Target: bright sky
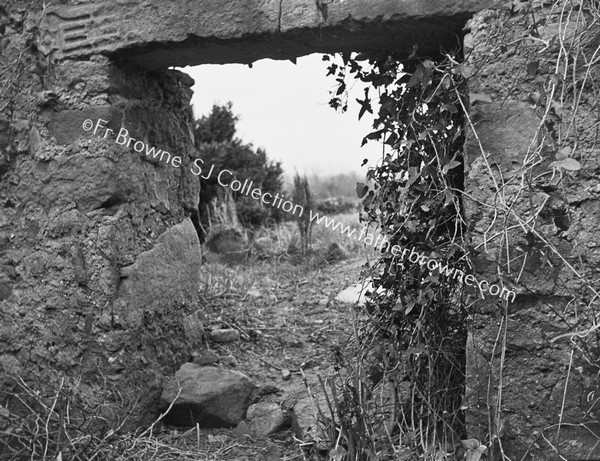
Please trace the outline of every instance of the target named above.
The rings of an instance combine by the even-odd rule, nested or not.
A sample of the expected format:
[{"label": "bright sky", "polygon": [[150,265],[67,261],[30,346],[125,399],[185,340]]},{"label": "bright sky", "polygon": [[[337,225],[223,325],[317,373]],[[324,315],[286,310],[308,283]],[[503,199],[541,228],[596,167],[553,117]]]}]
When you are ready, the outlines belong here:
[{"label": "bright sky", "polygon": [[[371,114],[367,113],[359,123],[357,104],[350,103],[349,112],[341,114],[329,107],[330,91],[336,83],[332,77],[325,77],[328,63],[321,60],[321,55],[314,54],[297,60],[297,64],[287,61],[261,60],[254,63],[252,68],[239,64],[217,65],[205,65],[180,69],[193,77],[195,81],[192,103],[196,118],[209,113],[214,103],[223,104],[232,101],[234,114],[239,115],[238,136],[244,141],[265,149],[270,159],[282,162],[285,172],[292,175],[296,169],[299,173],[326,175],[355,171],[365,173],[367,166],[360,168],[364,158],[375,159],[380,156],[381,148],[373,141],[360,148],[363,137],[370,132]],[[352,100],[365,96],[358,83],[351,91]]]}]

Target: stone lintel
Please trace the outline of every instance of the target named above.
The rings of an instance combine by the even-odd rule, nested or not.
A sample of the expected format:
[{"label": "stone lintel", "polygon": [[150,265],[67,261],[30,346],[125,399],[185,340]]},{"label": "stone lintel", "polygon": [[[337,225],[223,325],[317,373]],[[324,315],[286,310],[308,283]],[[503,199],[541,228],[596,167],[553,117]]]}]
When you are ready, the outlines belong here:
[{"label": "stone lintel", "polygon": [[438,55],[441,49],[454,50],[459,49],[464,23],[477,11],[495,6],[498,2],[494,0],[269,0],[177,0],[163,1],[120,0],[107,2],[57,6],[49,10],[42,27],[51,33],[55,45],[66,58],[81,59],[97,54],[108,54],[150,68],[218,63],[250,63],[260,58],[290,59],[316,52],[356,51],[377,52],[383,51],[409,55],[417,45],[420,56]]}]

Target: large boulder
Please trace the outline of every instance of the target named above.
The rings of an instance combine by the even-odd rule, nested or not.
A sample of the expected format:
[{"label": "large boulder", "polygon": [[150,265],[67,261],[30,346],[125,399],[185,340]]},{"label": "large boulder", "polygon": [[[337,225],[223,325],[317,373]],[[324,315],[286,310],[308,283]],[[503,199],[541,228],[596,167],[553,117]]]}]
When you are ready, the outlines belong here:
[{"label": "large boulder", "polygon": [[239,372],[222,369],[210,366],[201,366],[194,363],[185,363],[176,373],[174,379],[170,379],[164,382],[160,405],[163,410],[168,408],[175,401],[171,409],[165,417],[165,422],[177,426],[192,427],[197,424],[201,427],[230,427],[238,425],[245,417],[247,409],[254,401],[257,389],[247,376]]},{"label": "large boulder", "polygon": [[213,253],[220,255],[224,262],[238,262],[243,260],[247,253],[249,245],[246,237],[242,231],[238,228],[221,225],[212,229],[206,242],[206,247]]},{"label": "large boulder", "polygon": [[[121,268],[121,280],[114,305],[115,313],[129,326],[136,328],[142,327],[144,312],[168,312],[176,307],[196,305],[200,267],[202,263],[200,246],[197,234],[190,219],[186,218],[182,222],[171,227],[158,237],[154,246],[150,249],[138,255],[133,264]],[[199,335],[200,320],[189,317],[186,322],[186,334]],[[195,328],[197,333],[191,332]]]}]

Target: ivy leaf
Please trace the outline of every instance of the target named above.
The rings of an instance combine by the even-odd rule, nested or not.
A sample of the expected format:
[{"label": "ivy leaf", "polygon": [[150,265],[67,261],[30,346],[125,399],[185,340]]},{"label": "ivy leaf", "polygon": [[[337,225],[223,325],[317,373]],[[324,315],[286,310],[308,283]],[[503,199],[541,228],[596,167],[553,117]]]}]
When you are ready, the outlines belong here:
[{"label": "ivy leaf", "polygon": [[461,440],[462,446],[466,449],[474,449],[478,448],[481,444],[480,444],[479,440],[478,440],[474,438],[470,438],[472,439]]},{"label": "ivy leaf", "polygon": [[488,448],[484,445],[482,445],[477,439],[471,438],[473,439],[461,440],[463,447],[468,451],[465,455],[467,461],[479,461],[483,452]]},{"label": "ivy leaf", "polygon": [[[350,63],[350,73],[357,73],[362,70],[361,66],[360,65],[357,61],[353,60]],[[358,77],[359,76],[355,77],[358,78]]]},{"label": "ivy leaf", "polygon": [[425,76],[424,69],[421,63],[419,63],[416,70],[415,71],[411,76],[408,83],[407,82],[407,87],[410,88],[414,87],[418,85],[422,85],[425,80]]},{"label": "ivy leaf", "polygon": [[559,153],[556,154],[556,160],[562,160],[568,158],[569,158],[570,154],[571,154],[572,150],[570,146],[565,146],[565,147],[561,149]]},{"label": "ivy leaf", "polygon": [[442,105],[440,110],[443,111],[445,110],[453,114],[459,113],[458,112],[458,110],[456,106],[452,103],[447,103]]},{"label": "ivy leaf", "polygon": [[330,461],[341,461],[346,458],[347,451],[342,446],[338,446],[337,448],[331,451],[330,450],[329,457]]},{"label": "ivy leaf", "polygon": [[503,174],[503,178],[507,180],[513,178],[517,176],[522,176],[528,172],[527,168],[523,166],[520,162],[514,160],[511,162],[511,166],[510,168],[507,172]]},{"label": "ivy leaf", "polygon": [[368,112],[372,114],[371,101],[369,97],[368,98],[369,88],[365,88],[364,90],[365,94],[365,98],[363,100],[357,99],[356,100],[360,105],[361,107],[359,112],[358,119],[360,120],[365,113],[366,112]]},{"label": "ivy leaf", "polygon": [[356,192],[359,199],[361,199],[367,194],[368,190],[368,186],[365,184],[361,182],[357,182],[356,187]]},{"label": "ivy leaf", "polygon": [[432,130],[428,129],[424,131],[419,133],[418,138],[419,141],[425,140],[431,132],[431,131]]},{"label": "ivy leaf", "polygon": [[373,191],[369,191],[368,195],[365,196],[362,203],[363,207],[367,207],[371,205],[374,200],[375,196],[375,195]]},{"label": "ivy leaf", "polygon": [[452,139],[452,142],[456,142],[457,139],[462,135],[462,131],[461,127],[457,127],[456,132],[455,131],[454,135]]},{"label": "ivy leaf", "polygon": [[366,144],[368,140],[376,140],[380,139],[382,134],[384,133],[384,129],[383,129],[371,133],[364,137],[362,142],[361,147],[365,145]]},{"label": "ivy leaf", "polygon": [[549,104],[550,108],[550,112],[552,115],[552,111],[556,117],[557,117],[559,121],[563,119],[563,112],[562,105],[554,100],[550,100]]},{"label": "ivy leaf", "polygon": [[448,173],[448,171],[454,168],[455,168],[461,164],[462,163],[456,160],[453,160],[443,166],[442,171],[442,172],[444,175]]},{"label": "ivy leaf", "polygon": [[429,60],[425,60],[422,64],[421,62],[417,64],[417,68],[411,77],[407,85],[408,89],[418,85],[422,85],[428,82],[430,78],[433,67],[433,62]]},{"label": "ivy leaf", "polygon": [[463,63],[457,66],[456,67],[456,73],[460,74],[461,75],[465,78],[470,78],[475,72],[471,67]]},{"label": "ivy leaf", "polygon": [[411,75],[406,73],[403,73],[399,79],[395,82],[396,85],[400,85],[404,83],[409,82],[411,78]]},{"label": "ivy leaf", "polygon": [[392,146],[394,146],[396,143],[398,139],[398,135],[394,132],[392,132],[389,136],[387,140],[386,139],[385,144]]},{"label": "ivy leaf", "polygon": [[582,165],[578,161],[573,158],[567,158],[563,160],[554,161],[549,164],[550,167],[557,168],[561,168],[565,170],[573,171],[577,171],[581,169]]}]

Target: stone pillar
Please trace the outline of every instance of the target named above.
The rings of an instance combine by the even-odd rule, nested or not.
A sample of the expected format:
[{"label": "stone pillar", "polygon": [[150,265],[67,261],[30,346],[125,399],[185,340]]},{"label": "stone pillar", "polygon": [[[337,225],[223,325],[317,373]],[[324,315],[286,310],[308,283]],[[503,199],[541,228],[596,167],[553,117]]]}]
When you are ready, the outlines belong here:
[{"label": "stone pillar", "polygon": [[[587,129],[597,118],[598,101],[589,80],[583,90],[576,115],[573,111],[573,85],[563,79],[563,68],[555,68],[564,50],[556,36],[559,28],[571,42],[578,25],[561,15],[561,5],[524,12],[512,5],[505,9],[476,13],[465,41],[467,57],[466,71],[472,73],[469,134],[466,151],[466,211],[475,250],[474,261],[478,278],[505,284],[518,293],[514,302],[498,302],[490,295],[476,303],[467,345],[467,424],[469,435],[492,447],[492,459],[499,460],[502,452],[513,460],[596,459],[600,456],[598,417],[598,343],[596,333],[571,341],[567,334],[592,327],[598,306],[596,295],[600,254],[597,248],[600,231],[597,220],[600,207],[597,166],[599,152],[595,143],[595,131]],[[583,84],[580,78],[575,84],[575,99]],[[572,68],[565,74],[569,80],[574,75]],[[578,51],[571,48],[570,63]],[[548,91],[558,82],[557,92]]]},{"label": "stone pillar", "polygon": [[[57,65],[41,37],[31,49],[26,48],[15,71],[19,76],[3,95],[0,140],[0,385],[10,390],[10,373],[22,376],[33,385],[56,382],[62,376],[73,385],[81,377],[78,389],[101,403],[112,385],[121,392],[125,408],[141,401],[130,420],[134,423],[153,417],[163,374],[171,373],[190,357],[194,342],[185,337],[186,316],[196,315],[198,273],[201,261],[198,237],[188,216],[198,206],[198,182],[189,168],[196,154],[193,143],[190,78],[176,71],[149,72],[119,66],[101,55],[85,60],[63,60]],[[39,12],[9,7],[11,43],[5,54],[15,61]],[[135,140],[126,145],[117,135],[124,127]],[[4,74],[0,83],[6,83],[10,75]]]}]

